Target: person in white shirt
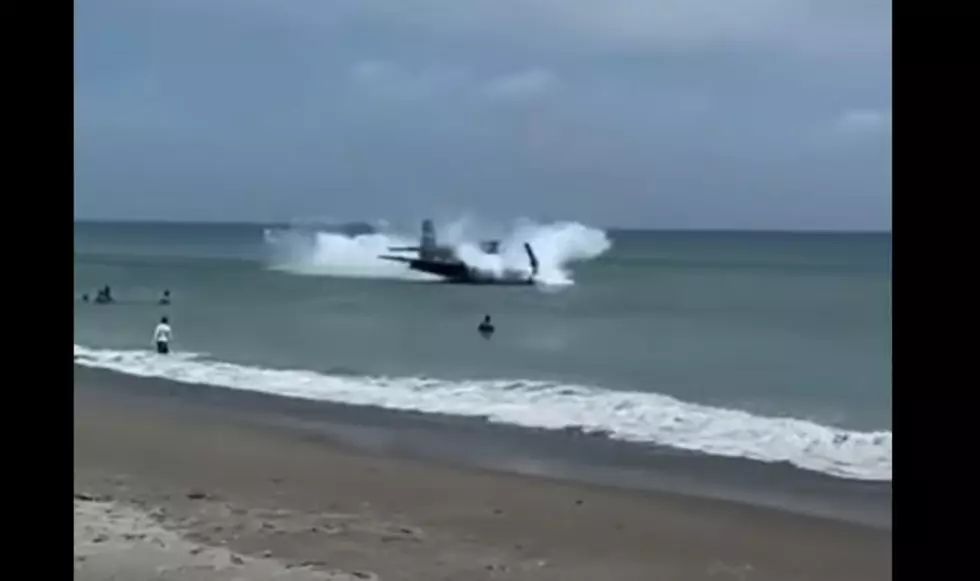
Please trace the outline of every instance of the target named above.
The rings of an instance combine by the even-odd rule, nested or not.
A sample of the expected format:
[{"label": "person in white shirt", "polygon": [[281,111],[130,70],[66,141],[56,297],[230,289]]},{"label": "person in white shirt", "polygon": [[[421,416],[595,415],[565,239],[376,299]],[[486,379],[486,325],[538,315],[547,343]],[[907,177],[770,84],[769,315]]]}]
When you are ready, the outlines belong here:
[{"label": "person in white shirt", "polygon": [[154,340],[156,344],[156,349],[159,354],[169,354],[169,345],[172,335],[172,330],[168,321],[168,317],[164,316],[156,327],[154,333]]}]

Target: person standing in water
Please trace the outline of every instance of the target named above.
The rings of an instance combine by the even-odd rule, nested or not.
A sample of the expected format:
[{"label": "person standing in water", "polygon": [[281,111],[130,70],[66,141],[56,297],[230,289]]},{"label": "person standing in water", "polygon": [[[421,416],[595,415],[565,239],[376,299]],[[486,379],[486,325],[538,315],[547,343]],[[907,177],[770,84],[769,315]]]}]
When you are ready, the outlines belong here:
[{"label": "person standing in water", "polygon": [[172,330],[169,324],[168,317],[164,316],[156,327],[153,336],[156,347],[157,353],[162,354],[169,354],[169,346],[172,336]]},{"label": "person standing in water", "polygon": [[112,294],[111,288],[109,285],[105,285],[102,289],[99,290],[97,295],[94,301],[99,304],[108,304],[114,301]]},{"label": "person standing in water", "polygon": [[478,327],[478,331],[484,339],[490,339],[494,332],[495,332],[495,328],[491,321],[491,317],[488,315],[486,315],[481,323]]},{"label": "person standing in water", "polygon": [[170,289],[165,289],[159,301],[159,305],[169,305],[171,302]]}]

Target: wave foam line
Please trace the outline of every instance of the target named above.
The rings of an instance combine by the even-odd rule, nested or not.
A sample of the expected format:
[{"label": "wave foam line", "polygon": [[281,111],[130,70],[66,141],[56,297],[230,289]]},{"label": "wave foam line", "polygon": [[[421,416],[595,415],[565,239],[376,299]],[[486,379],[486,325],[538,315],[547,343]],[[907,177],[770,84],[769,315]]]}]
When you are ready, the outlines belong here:
[{"label": "wave foam line", "polygon": [[490,422],[553,430],[578,429],[625,441],[650,443],[714,455],[770,462],[787,462],[801,468],[850,479],[888,481],[892,478],[892,431],[863,432],[843,430],[800,419],[757,416],[743,411],[693,404],[660,394],[606,390],[599,388],[522,380],[454,381],[406,377],[358,377],[325,375],[305,370],[280,370],[246,366],[210,360],[191,353],[163,356],[147,351],[122,351],[93,349],[74,345],[75,363],[134,375],[238,389],[290,397],[421,412],[486,418]]}]

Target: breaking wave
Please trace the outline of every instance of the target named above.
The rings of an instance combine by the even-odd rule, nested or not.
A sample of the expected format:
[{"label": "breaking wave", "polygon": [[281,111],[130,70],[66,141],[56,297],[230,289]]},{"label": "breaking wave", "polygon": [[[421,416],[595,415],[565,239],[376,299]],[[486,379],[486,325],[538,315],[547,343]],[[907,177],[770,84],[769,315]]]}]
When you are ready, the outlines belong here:
[{"label": "breaking wave", "polygon": [[413,377],[379,377],[324,374],[306,370],[283,370],[232,364],[185,352],[163,357],[148,351],[126,351],[95,349],[74,345],[75,363],[139,376],[152,377],[307,399],[421,412],[485,418],[487,421],[550,430],[578,430],[606,435],[614,439],[655,444],[720,456],[737,457],[766,462],[786,462],[801,468],[849,479],[884,481],[892,480],[892,431],[862,432],[845,430],[795,418],[762,416],[739,410],[694,404],[661,394],[611,390],[595,387],[526,380],[452,381]]}]

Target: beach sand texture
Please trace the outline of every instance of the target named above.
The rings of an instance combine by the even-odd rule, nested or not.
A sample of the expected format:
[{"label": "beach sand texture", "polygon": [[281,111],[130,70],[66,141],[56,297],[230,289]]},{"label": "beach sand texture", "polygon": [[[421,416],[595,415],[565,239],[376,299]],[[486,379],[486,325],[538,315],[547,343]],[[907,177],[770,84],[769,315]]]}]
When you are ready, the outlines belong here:
[{"label": "beach sand texture", "polygon": [[227,580],[296,579],[415,581],[465,580],[644,581],[660,580],[871,581],[891,579],[891,530],[673,494],[630,491],[442,465],[369,453],[304,433],[258,425],[242,415],[187,405],[157,406],[133,398],[85,389],[76,375],[74,419],[75,503],[75,579],[120,579]]}]

